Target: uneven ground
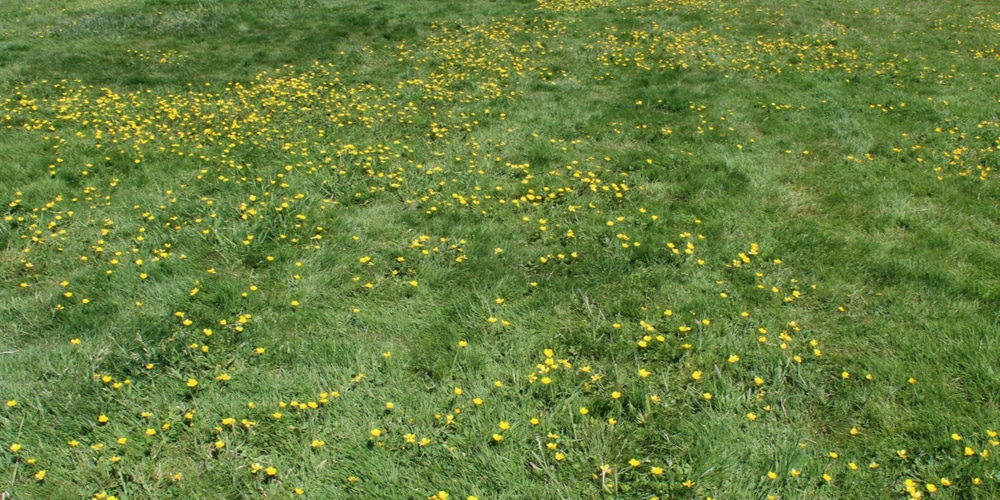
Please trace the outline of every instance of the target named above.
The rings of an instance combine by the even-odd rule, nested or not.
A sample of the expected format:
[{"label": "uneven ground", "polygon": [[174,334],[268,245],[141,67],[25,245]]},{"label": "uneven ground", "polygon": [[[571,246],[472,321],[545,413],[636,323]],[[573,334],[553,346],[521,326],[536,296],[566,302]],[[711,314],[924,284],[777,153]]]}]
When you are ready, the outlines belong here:
[{"label": "uneven ground", "polygon": [[997,432],[1000,428],[1000,179],[1000,9],[989,1],[567,0],[496,2],[297,0],[8,0],[0,12],[0,487],[14,498],[674,498],[995,498],[1000,495]]}]

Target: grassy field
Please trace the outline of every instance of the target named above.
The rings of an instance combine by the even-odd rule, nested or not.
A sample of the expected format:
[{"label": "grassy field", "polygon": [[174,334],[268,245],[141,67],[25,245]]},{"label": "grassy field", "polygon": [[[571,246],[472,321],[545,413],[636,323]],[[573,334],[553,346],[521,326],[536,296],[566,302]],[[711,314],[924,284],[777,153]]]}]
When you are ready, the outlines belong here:
[{"label": "grassy field", "polygon": [[5,498],[542,498],[995,498],[1000,496],[1000,190],[1000,10],[990,1],[552,0],[505,2],[306,0],[8,0],[0,11],[0,488]]}]

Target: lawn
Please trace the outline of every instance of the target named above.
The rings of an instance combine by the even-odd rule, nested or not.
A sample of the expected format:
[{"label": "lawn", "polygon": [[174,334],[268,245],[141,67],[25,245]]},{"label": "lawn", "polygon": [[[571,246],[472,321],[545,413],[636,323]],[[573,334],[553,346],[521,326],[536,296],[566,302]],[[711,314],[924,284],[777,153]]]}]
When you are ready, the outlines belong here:
[{"label": "lawn", "polygon": [[0,12],[0,494],[14,498],[479,498],[996,498],[1000,494],[1000,179],[1000,9],[989,1],[567,0],[510,1],[206,0],[9,0]]}]

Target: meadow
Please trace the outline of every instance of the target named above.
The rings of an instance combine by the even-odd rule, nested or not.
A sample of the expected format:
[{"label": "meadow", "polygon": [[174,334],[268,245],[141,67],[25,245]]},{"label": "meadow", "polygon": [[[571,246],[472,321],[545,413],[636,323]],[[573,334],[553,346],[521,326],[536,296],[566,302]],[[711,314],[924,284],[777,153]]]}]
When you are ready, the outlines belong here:
[{"label": "meadow", "polygon": [[0,12],[0,491],[5,498],[378,498],[453,499],[588,498],[997,498],[1000,493],[1000,179],[1000,10],[990,1],[566,0],[511,1],[383,0],[7,0]]}]

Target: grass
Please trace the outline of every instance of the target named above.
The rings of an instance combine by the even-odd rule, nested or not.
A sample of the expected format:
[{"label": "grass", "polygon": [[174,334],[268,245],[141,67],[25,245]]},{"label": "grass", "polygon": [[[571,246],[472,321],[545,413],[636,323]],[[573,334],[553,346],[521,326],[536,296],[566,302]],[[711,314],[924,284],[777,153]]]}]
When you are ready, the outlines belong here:
[{"label": "grass", "polygon": [[768,0],[544,0],[537,2],[470,2],[226,1],[20,0],[0,12],[0,200],[0,401],[0,490],[15,498],[340,497],[443,498],[877,498],[898,495],[991,499],[997,495],[998,391],[1000,276],[996,43],[1000,14],[989,2],[775,2]]}]

